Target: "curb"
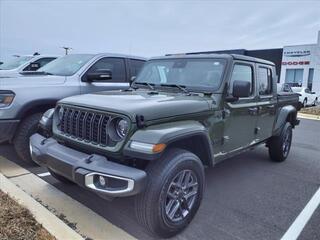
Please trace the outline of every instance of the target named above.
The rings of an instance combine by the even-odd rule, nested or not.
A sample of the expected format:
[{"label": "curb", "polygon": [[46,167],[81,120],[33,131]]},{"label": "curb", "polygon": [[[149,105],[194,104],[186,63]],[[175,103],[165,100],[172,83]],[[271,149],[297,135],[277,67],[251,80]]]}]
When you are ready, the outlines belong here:
[{"label": "curb", "polygon": [[73,240],[83,240],[83,238],[77,233],[68,226],[61,220],[48,210],[26,193],[19,188],[8,179],[4,175],[0,173],[0,189],[11,197],[24,207],[28,209],[38,222],[51,234],[58,240],[66,240],[64,239]]},{"label": "curb", "polygon": [[316,120],[320,120],[320,116],[319,115],[315,115],[302,113],[298,113],[298,117],[303,119]]}]

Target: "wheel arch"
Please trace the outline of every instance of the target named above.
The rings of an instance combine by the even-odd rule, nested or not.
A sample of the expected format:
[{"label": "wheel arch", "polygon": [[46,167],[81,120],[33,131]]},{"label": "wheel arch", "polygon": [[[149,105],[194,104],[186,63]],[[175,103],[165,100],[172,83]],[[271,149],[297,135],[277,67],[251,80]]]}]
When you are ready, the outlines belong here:
[{"label": "wheel arch", "polygon": [[281,109],[278,114],[278,117],[277,117],[274,129],[274,134],[272,135],[279,135],[281,132],[282,127],[284,126],[286,122],[288,122],[292,125],[293,129],[297,122],[297,111],[295,107],[291,105],[289,105],[282,108]]},{"label": "wheel arch", "polygon": [[[212,166],[214,163],[213,145],[207,130],[204,125],[197,121],[181,121],[173,123],[161,124],[144,128],[137,131],[133,134],[128,142],[124,148],[124,154],[127,156],[137,158],[144,160],[156,160],[160,158],[162,154],[168,150],[168,149],[177,148],[183,149],[189,151],[198,156],[204,165],[208,166]],[[149,154],[141,152],[140,151],[131,149],[130,145],[132,141],[153,144],[166,144],[166,148],[162,153],[154,154],[149,153]]]},{"label": "wheel arch", "polygon": [[22,111],[19,112],[18,117],[21,120],[32,114],[44,112],[49,109],[55,107],[57,100],[55,99],[42,99],[40,100],[36,100],[29,102],[26,104],[22,106]]}]

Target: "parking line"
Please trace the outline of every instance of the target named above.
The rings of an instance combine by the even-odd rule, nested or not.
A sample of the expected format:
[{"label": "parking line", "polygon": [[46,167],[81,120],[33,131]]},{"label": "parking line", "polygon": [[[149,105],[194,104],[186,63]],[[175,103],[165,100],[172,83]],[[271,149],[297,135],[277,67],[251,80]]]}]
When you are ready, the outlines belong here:
[{"label": "parking line", "polygon": [[313,196],[305,207],[286,232],[281,239],[282,240],[294,240],[298,238],[307,223],[312,216],[315,211],[320,204],[320,187]]},{"label": "parking line", "polygon": [[47,172],[43,173],[37,174],[37,176],[42,177],[50,176],[51,175],[50,172]]}]

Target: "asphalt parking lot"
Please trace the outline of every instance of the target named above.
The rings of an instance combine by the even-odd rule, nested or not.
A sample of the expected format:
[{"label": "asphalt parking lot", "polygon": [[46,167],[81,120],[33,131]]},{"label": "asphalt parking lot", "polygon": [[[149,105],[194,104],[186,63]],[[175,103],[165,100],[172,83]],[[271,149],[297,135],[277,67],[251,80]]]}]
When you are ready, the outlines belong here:
[{"label": "asphalt parking lot", "polygon": [[[292,224],[320,186],[320,121],[306,120],[301,120],[301,124],[294,131],[293,142],[290,155],[285,163],[274,163],[269,160],[266,147],[262,146],[254,150],[225,161],[206,171],[206,191],[200,210],[191,224],[182,234],[178,235],[175,239],[217,239],[221,240],[236,239],[280,239]],[[133,198],[117,199],[111,202],[107,202],[92,193],[84,191],[78,186],[62,184],[49,175],[42,178],[46,181],[99,214],[115,225],[121,228],[138,239],[153,239],[136,221],[133,208]],[[320,239],[320,208],[318,207],[300,235],[299,239]],[[48,172],[44,168],[28,166],[20,161],[14,152],[12,147],[8,145],[0,145],[0,154],[36,174]]]}]

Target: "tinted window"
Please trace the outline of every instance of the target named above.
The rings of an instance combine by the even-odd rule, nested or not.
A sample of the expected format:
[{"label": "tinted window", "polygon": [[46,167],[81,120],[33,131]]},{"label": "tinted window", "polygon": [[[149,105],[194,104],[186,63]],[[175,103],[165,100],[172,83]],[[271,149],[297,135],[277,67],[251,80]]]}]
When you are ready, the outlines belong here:
[{"label": "tinted window", "polygon": [[271,69],[269,68],[263,67],[259,67],[258,70],[258,74],[259,86],[258,84],[259,94],[262,95],[268,95],[272,93],[272,78]]},{"label": "tinted window", "polygon": [[87,71],[90,72],[94,72],[98,70],[108,70],[112,72],[112,79],[107,81],[118,82],[125,82],[126,80],[125,62],[123,58],[103,58],[99,60]]},{"label": "tinted window", "polygon": [[251,83],[250,91],[252,94],[253,90],[253,69],[251,66],[242,64],[235,64],[233,70],[231,80],[230,82],[229,93],[232,94],[233,85],[234,81],[246,81]]},{"label": "tinted window", "polygon": [[31,64],[34,63],[39,63],[40,67],[39,68],[44,66],[48,63],[56,59],[57,58],[41,58],[31,63],[25,68],[24,67],[23,71],[30,71],[31,69]]},{"label": "tinted window", "polygon": [[131,71],[130,69],[131,76],[137,76],[143,66],[145,62],[145,61],[140,60],[130,59],[130,65]]}]

